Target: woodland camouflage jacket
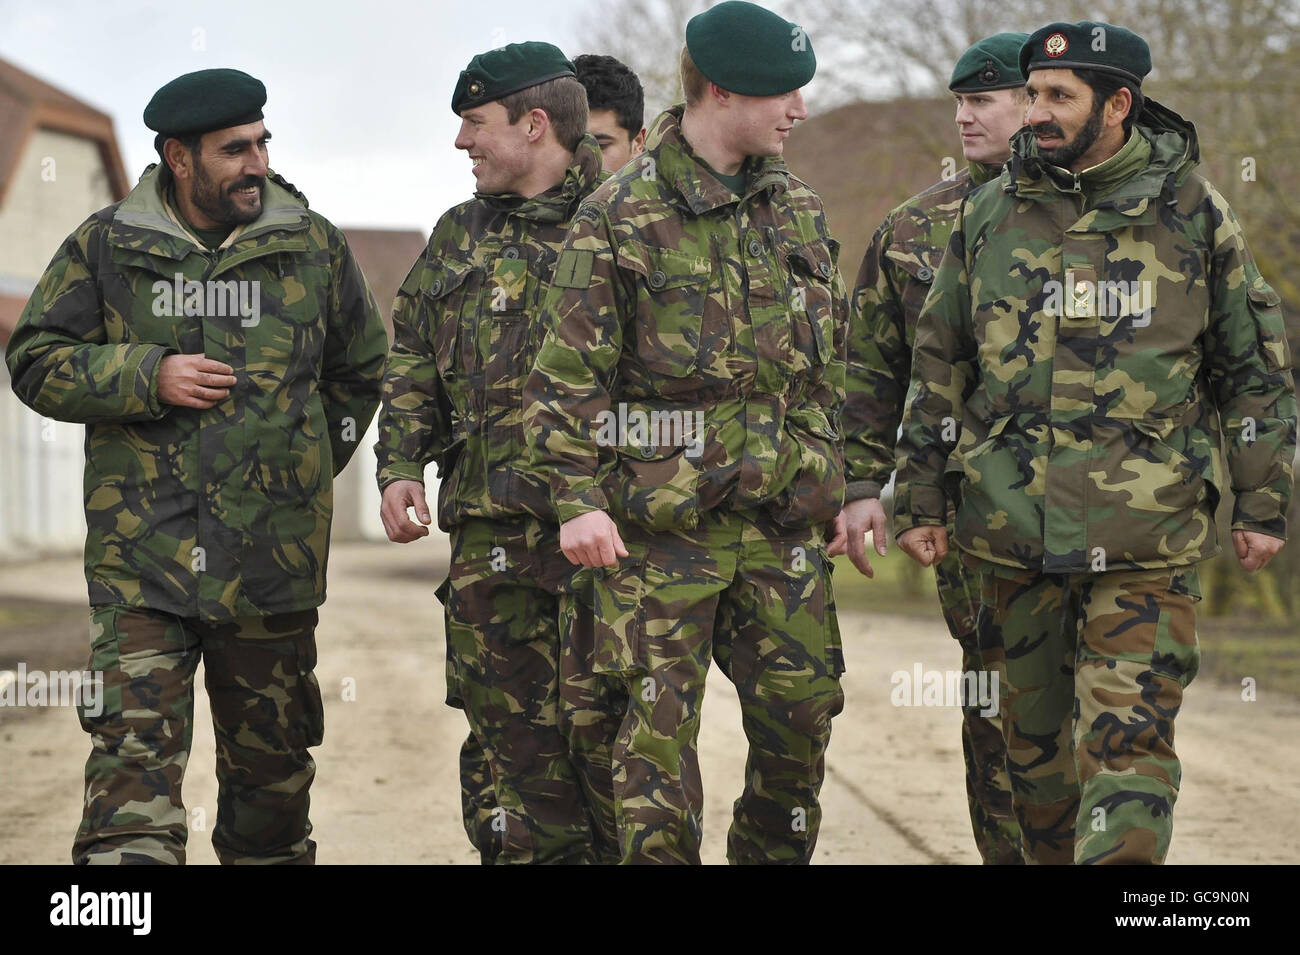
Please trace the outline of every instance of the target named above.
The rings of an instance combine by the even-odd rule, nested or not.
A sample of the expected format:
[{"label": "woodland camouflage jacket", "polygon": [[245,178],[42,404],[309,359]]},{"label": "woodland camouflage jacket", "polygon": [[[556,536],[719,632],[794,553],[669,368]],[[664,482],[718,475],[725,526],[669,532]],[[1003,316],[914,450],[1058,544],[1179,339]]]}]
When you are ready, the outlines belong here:
[{"label": "woodland camouflage jacket", "polygon": [[385,384],[377,447],[379,488],[397,480],[423,481],[426,464],[437,461],[440,479],[438,523],[445,531],[471,517],[507,519],[524,515],[552,516],[546,474],[529,465],[522,415],[523,384],[532,367],[542,333],[540,307],[573,213],[602,177],[600,151],[593,136],[585,136],[561,184],[534,197],[480,195],[447,211],[436,224],[425,251],[402,284],[394,308],[394,339]]},{"label": "woodland camouflage jacket", "polygon": [[937,271],[964,197],[997,174],[999,168],[972,162],[949,181],[941,181],[892,210],[875,233],[862,262],[853,295],[847,354],[847,394],[843,416],[848,500],[879,497],[894,470],[896,437],[910,376],[913,343],[920,312]]},{"label": "woodland camouflage jacket", "polygon": [[896,529],[944,522],[944,469],[957,466],[961,487],[955,542],[968,553],[997,563],[1058,573],[1183,565],[1218,552],[1213,513],[1228,479],[1236,496],[1232,527],[1284,537],[1296,436],[1296,404],[1279,298],[1260,276],[1235,216],[1215,187],[1193,172],[1199,153],[1193,126],[1149,99],[1128,144],[1112,159],[1079,176],[1041,161],[1027,127],[1013,139],[1013,156],[1000,177],[967,197],[920,319],[899,451]]},{"label": "woodland camouflage jacket", "polygon": [[[21,317],[6,354],[15,393],[36,412],[59,420],[85,423],[86,572],[91,604],[123,604],[212,620],[287,612],[315,607],[324,600],[333,479],[351,457],[377,406],[387,340],[380,316],[342,233],[272,173],[266,180],[261,217],[236,231],[218,251],[207,250],[180,225],[161,197],[157,169],[151,169],[124,200],[91,216],[68,238],[43,275]],[[200,353],[232,366],[238,381],[227,398],[206,411],[160,403],[156,389],[163,356]]]},{"label": "woodland camouflage jacket", "polygon": [[549,473],[557,517],[562,522],[597,508],[654,530],[695,528],[701,514],[714,507],[762,508],[786,526],[807,526],[832,519],[843,501],[843,461],[837,418],[843,397],[847,297],[836,267],[838,245],[829,235],[820,199],[776,157],[748,159],[745,195],[739,196],[717,180],[692,152],[680,133],[681,106],[657,118],[643,155],[614,175],[580,209],[565,244],[545,310],[548,332],[524,394],[535,464]]}]

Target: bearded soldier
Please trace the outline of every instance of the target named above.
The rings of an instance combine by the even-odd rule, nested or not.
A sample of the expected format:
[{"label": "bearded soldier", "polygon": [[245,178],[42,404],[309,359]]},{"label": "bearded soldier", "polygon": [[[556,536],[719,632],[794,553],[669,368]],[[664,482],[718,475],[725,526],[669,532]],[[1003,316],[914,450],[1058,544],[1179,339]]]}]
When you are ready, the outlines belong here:
[{"label": "bearded soldier", "polygon": [[450,575],[437,593],[444,605],[447,637],[447,703],[464,710],[471,730],[460,755],[465,828],[484,863],[557,863],[590,861],[598,856],[583,797],[557,722],[558,595],[567,587],[570,570],[559,549],[545,473],[529,465],[521,409],[522,388],[540,341],[539,307],[572,214],[601,177],[601,152],[587,130],[587,97],[564,53],[549,43],[525,41],[473,57],[454,90],[451,107],[462,119],[455,145],[469,155],[478,188],[474,198],[445,212],[398,293],[377,454],[383,521],[390,540],[407,543],[426,535],[431,518],[422,483],[427,464],[439,466],[438,526],[452,536]]},{"label": "bearded soldier", "polygon": [[[894,444],[908,382],[917,320],[964,197],[996,176],[1010,154],[1009,139],[1021,127],[1027,102],[1018,54],[1027,34],[1001,33],[977,42],[960,57],[950,79],[966,167],[890,212],[875,234],[862,263],[855,288],[848,346],[848,382],[844,418],[847,481],[845,510],[849,557],[867,577],[874,576],[864,548],[864,534],[870,529],[879,554],[886,554],[886,519],[879,498],[894,468]],[[1013,817],[1000,718],[972,700],[963,704],[962,744],[969,809],[977,846],[985,863],[1020,863],[1019,833]],[[982,666],[974,634],[978,591],[955,549],[935,565],[936,584],[947,626],[961,648],[963,673],[974,673]]]},{"label": "bearded soldier", "polygon": [[696,746],[705,676],[712,657],[738,689],[750,748],[744,792],[736,802],[727,853],[732,862],[809,862],[822,815],[818,799],[831,720],[840,711],[842,659],[823,529],[837,516],[843,496],[843,460],[837,418],[843,395],[846,300],[820,198],[787,170],[780,156],[791,127],[807,115],[800,91],[816,69],[811,43],[801,28],[754,4],[728,0],[689,21],[681,63],[686,102],[658,116],[642,155],[623,168],[582,205],[564,245],[544,312],[549,329],[524,395],[534,461],[550,478],[564,555],[584,568],[575,584],[575,625],[564,632],[608,694],[592,711],[573,714],[588,771],[606,774],[590,788],[608,794],[601,821],[615,830],[624,862],[698,863],[702,796]]},{"label": "bearded soldier", "polygon": [[920,317],[900,449],[896,515],[903,549],[927,566],[947,554],[945,469],[961,483],[954,539],[981,584],[980,647],[1006,656],[1003,715],[1014,806],[1027,861],[1062,863],[1161,863],[1168,850],[1181,771],[1173,746],[1175,718],[1200,662],[1194,620],[1199,591],[1196,563],[1219,552],[1213,516],[1223,490],[1231,486],[1233,547],[1246,570],[1259,570],[1283,545],[1296,439],[1296,406],[1279,298],[1260,275],[1234,214],[1214,187],[1194,171],[1200,153],[1193,125],[1141,93],[1141,82],[1152,66],[1146,41],[1124,28],[1089,21],[1051,24],[1034,32],[1019,51],[1031,105],[1002,176],[964,200],[951,240]]},{"label": "bearded soldier", "polygon": [[264,84],[240,71],[217,69],[183,75],[157,91],[144,114],[163,162],[150,168],[125,200],[94,214],[68,238],[38,283],[6,355],[16,394],[41,415],[86,424],[86,571],[92,608],[90,669],[104,674],[103,712],[79,714],[92,739],[83,818],[72,855],[77,863],[184,862],[187,826],[180,788],[191,741],[195,670],[202,657],[217,743],[218,811],[211,839],[221,863],[314,862],[307,796],[316,768],[307,749],[321,742],[324,709],[314,673],[316,608],[324,599],[333,478],[343,469],[378,405],[386,339],[379,313],[341,231],[308,207],[302,195],[268,169]]}]

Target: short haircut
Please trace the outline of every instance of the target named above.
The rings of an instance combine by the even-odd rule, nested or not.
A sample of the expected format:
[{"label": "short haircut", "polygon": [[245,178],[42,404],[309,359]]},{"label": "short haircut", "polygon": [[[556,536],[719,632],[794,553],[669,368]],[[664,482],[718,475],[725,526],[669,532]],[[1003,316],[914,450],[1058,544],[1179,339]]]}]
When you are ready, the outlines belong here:
[{"label": "short haircut", "polygon": [[507,120],[513,125],[526,113],[534,109],[541,109],[547,114],[558,141],[568,152],[574,152],[587,130],[588,112],[586,90],[573,76],[561,76],[504,96],[499,100],[507,111]]},{"label": "short haircut", "polygon": [[688,48],[684,45],[682,49],[680,60],[680,69],[682,86],[686,105],[693,105],[700,101],[707,91],[709,82],[699,70],[690,55]]},{"label": "short haircut", "polygon": [[614,112],[619,126],[626,131],[629,138],[634,138],[644,125],[644,95],[642,86],[635,72],[612,56],[593,54],[578,55],[574,60],[578,80],[586,90],[589,111],[598,110],[610,110]]},{"label": "short haircut", "polygon": [[193,160],[197,164],[200,158],[202,133],[192,133],[179,136],[171,136],[160,134],[155,138],[155,147],[160,157],[160,167],[159,178],[162,189],[166,192],[172,188],[175,180],[174,174],[167,160],[164,150],[165,144],[168,139],[177,139],[190,153]]},{"label": "short haircut", "polygon": [[1130,133],[1138,115],[1144,106],[1144,97],[1138,85],[1116,74],[1105,71],[1077,68],[1072,71],[1091,88],[1093,95],[1093,111],[1100,115],[1103,104],[1121,88],[1126,88],[1131,92],[1132,102],[1129,111],[1122,123],[1123,130],[1126,135]]}]

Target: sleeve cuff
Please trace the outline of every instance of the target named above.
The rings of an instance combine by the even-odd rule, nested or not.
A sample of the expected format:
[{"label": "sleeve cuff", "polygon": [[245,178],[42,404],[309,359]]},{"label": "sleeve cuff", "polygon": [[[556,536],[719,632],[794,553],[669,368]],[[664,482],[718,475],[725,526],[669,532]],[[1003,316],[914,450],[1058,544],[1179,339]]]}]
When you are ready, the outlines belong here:
[{"label": "sleeve cuff", "polygon": [[557,498],[554,502],[555,511],[558,522],[562,524],[572,519],[592,511],[609,511],[608,501],[602,490],[596,486],[583,493],[569,493],[562,499]]},{"label": "sleeve cuff", "polygon": [[846,483],[845,496],[845,503],[863,499],[878,499],[882,494],[883,486],[880,482],[869,480],[859,480]]},{"label": "sleeve cuff", "polygon": [[1265,491],[1245,491],[1237,493],[1235,497],[1231,529],[1260,533],[1286,540],[1286,516],[1279,499],[1275,494]]},{"label": "sleeve cuff", "polygon": [[424,484],[424,465],[412,462],[393,462],[380,468],[377,473],[377,483],[381,493],[387,485],[400,480],[413,481]]}]

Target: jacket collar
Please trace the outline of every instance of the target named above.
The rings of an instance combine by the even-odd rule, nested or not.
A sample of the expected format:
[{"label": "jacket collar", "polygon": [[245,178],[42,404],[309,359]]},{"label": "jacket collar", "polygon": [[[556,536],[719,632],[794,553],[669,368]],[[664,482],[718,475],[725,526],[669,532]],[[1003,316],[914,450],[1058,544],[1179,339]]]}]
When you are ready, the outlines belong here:
[{"label": "jacket collar", "polygon": [[491,207],[507,214],[542,223],[554,223],[563,222],[571,218],[577,204],[597,186],[606,175],[602,172],[602,156],[595,137],[588,133],[580,140],[562,181],[548,190],[528,198],[508,194],[502,195],[476,193],[476,197]]},{"label": "jacket collar", "polygon": [[[158,166],[153,164],[148,167],[135,187],[118,206],[109,229],[108,240],[111,245],[179,260],[203,246],[182,224],[163,195]],[[248,241],[277,231],[291,233],[307,230],[309,223],[306,203],[277,183],[273,173],[268,172],[263,195],[263,210],[257,221],[235,228],[221,248],[236,248]]]},{"label": "jacket collar", "polygon": [[[646,142],[646,152],[655,162],[655,175],[660,182],[668,185],[680,198],[681,203],[696,215],[739,201],[735,193],[718,181],[694,152],[681,133],[681,120],[685,106],[678,104],[662,113],[653,123]],[[767,190],[782,191],[788,189],[789,173],[784,160],[778,156],[749,156],[742,167],[747,174],[746,192],[742,199]]]}]

